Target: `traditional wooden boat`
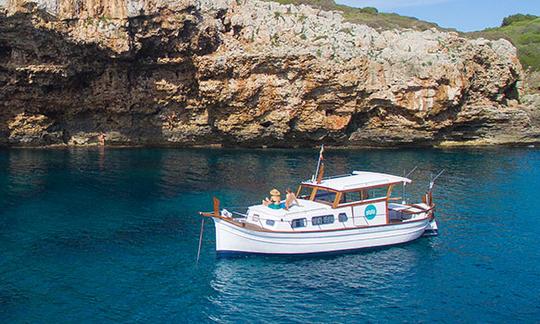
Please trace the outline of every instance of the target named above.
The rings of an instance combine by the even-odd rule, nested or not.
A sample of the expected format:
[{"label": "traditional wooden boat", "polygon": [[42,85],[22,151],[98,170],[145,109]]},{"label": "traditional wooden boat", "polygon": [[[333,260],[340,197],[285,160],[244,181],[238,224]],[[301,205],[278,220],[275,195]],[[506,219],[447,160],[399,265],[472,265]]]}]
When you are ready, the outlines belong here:
[{"label": "traditional wooden boat", "polygon": [[392,191],[398,185],[405,185],[412,182],[409,178],[374,172],[355,171],[350,174],[323,179],[324,168],[322,148],[316,174],[312,179],[301,183],[296,194],[298,204],[294,204],[287,210],[270,208],[264,204],[250,206],[245,213],[220,209],[218,199],[214,197],[214,212],[200,212],[203,217],[201,236],[205,217],[214,219],[216,232],[216,249],[219,254],[271,254],[286,255],[324,253],[355,250],[400,244],[412,241],[424,235],[437,235],[438,230],[434,215],[435,206],[432,200],[433,181],[431,182],[428,193],[424,196],[421,203],[407,204],[399,198],[392,198]]}]

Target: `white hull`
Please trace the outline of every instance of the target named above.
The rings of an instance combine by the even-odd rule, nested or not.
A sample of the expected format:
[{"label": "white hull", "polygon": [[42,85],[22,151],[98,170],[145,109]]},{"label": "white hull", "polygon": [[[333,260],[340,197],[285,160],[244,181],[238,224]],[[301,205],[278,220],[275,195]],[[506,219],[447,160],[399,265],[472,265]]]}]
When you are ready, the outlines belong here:
[{"label": "white hull", "polygon": [[251,253],[256,254],[301,254],[322,253],[353,250],[399,244],[415,240],[424,234],[429,227],[430,220],[426,219],[410,222],[405,222],[391,225],[327,231],[295,233],[256,231],[240,227],[222,219],[214,218],[216,229],[216,249],[219,254]]}]

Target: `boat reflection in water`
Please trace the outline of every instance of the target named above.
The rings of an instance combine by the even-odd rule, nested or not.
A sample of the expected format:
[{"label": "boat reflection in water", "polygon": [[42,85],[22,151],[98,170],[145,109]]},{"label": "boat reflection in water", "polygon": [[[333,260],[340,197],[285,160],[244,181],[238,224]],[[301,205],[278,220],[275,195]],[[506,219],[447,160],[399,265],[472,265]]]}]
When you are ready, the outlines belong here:
[{"label": "boat reflection in water", "polygon": [[[291,316],[290,311],[284,304],[303,305],[294,309],[294,317],[308,321],[312,320],[320,321],[322,313],[338,323],[352,314],[364,316],[366,320],[377,319],[374,314],[369,314],[369,310],[377,304],[381,308],[387,307],[391,308],[415,301],[409,295],[410,291],[403,282],[405,277],[410,285],[410,278],[414,277],[424,248],[418,249],[411,249],[407,247],[383,248],[376,251],[314,258],[266,257],[235,259],[219,259],[215,266],[213,278],[210,283],[213,293],[209,298],[212,305],[209,316],[212,320],[228,322],[238,320],[239,314],[247,312],[257,314],[259,321],[286,321]],[[387,296],[390,289],[395,299],[385,299],[380,296]],[[420,245],[429,245],[429,240],[423,240]]]}]

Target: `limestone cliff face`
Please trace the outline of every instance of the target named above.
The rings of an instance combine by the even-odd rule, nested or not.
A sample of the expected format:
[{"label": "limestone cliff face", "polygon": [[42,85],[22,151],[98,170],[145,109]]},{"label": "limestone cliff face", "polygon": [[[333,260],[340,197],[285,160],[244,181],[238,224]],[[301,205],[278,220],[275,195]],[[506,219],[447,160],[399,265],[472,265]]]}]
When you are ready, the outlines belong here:
[{"label": "limestone cliff face", "polygon": [[485,144],[537,142],[540,135],[530,109],[523,108],[519,101],[522,70],[514,47],[506,41],[467,40],[452,32],[400,30],[380,32],[366,26],[345,23],[339,13],[322,11],[308,7],[253,1],[224,0],[132,1],[111,0],[42,2],[36,4],[16,0],[9,3],[7,13],[0,17],[0,132],[0,143],[17,145],[76,144],[97,144],[99,134],[104,134],[108,144],[160,144],[191,145],[202,144],[291,146],[320,143],[363,146]]},{"label": "limestone cliff face", "polygon": [[37,2],[26,0],[6,0],[5,3],[8,13],[13,14],[19,12],[28,12],[29,8],[27,6],[33,3],[45,11],[50,13],[61,19],[83,19],[89,17],[107,17],[115,19],[122,19],[127,18],[128,14],[127,2],[120,0],[42,0]]}]

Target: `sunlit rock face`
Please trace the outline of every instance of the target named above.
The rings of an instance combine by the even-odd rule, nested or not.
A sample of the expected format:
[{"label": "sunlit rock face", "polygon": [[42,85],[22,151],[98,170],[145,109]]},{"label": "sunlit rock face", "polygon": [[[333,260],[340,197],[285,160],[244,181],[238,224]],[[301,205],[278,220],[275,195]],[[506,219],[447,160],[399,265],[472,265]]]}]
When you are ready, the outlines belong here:
[{"label": "sunlit rock face", "polygon": [[37,3],[18,0],[7,3],[6,13],[0,17],[0,93],[2,106],[0,113],[0,142],[15,145],[94,145],[103,134],[107,144],[136,144],[280,146],[312,145],[323,142],[335,145],[373,146],[491,144],[536,142],[539,137],[535,119],[519,102],[522,70],[514,47],[507,41],[468,40],[454,33],[431,30],[422,32],[411,30],[378,31],[366,26],[346,23],[338,12],[326,12],[306,6],[296,6],[256,1],[197,0],[173,1],[41,1]]}]

